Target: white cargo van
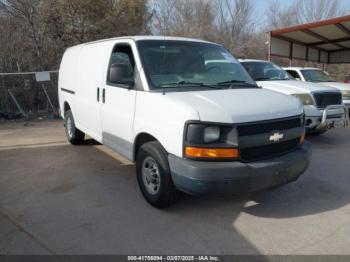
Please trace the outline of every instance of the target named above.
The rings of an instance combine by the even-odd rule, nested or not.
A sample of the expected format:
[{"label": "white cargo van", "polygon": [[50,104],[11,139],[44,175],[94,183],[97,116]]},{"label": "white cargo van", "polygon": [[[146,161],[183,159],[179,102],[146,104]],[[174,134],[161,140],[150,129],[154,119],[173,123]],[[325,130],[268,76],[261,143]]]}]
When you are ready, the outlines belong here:
[{"label": "white cargo van", "polygon": [[[138,36],[111,39],[88,43],[68,48],[63,57],[59,74],[59,99],[61,114],[64,119],[67,137],[72,144],[82,144],[85,134],[113,149],[136,163],[137,178],[141,191],[148,202],[157,207],[164,207],[175,201],[178,195],[178,190],[193,194],[213,194],[222,193],[237,194],[264,189],[296,180],[307,168],[311,155],[310,143],[304,141],[304,113],[302,104],[295,98],[275,92],[259,88],[233,56],[220,45],[193,39],[165,37],[154,37]],[[218,60],[227,63],[219,67],[214,64]]]}]

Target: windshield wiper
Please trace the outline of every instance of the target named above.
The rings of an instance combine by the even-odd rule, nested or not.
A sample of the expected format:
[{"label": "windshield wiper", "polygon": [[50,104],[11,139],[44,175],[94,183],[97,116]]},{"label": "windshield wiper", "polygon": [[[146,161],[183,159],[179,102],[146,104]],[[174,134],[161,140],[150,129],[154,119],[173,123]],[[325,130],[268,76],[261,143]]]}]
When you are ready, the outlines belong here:
[{"label": "windshield wiper", "polygon": [[257,78],[254,78],[255,81],[261,81],[268,80],[272,80],[270,78],[266,77],[261,77]]},{"label": "windshield wiper", "polygon": [[238,86],[254,87],[258,87],[257,85],[248,83],[248,82],[240,80],[228,80],[230,81],[226,81],[217,83],[218,86],[230,86],[228,87],[232,88],[237,85]]},{"label": "windshield wiper", "polygon": [[255,81],[280,81],[291,80],[291,79],[287,77],[285,78],[271,78],[265,77],[262,77],[258,78],[254,78]]},{"label": "windshield wiper", "polygon": [[186,86],[190,87],[192,86],[196,86],[210,88],[217,89],[221,89],[220,87],[211,85],[208,85],[201,82],[182,81],[181,81],[177,82],[172,82],[160,84],[158,87],[161,88],[169,87],[173,86],[175,87]]},{"label": "windshield wiper", "polygon": [[180,82],[175,82],[163,83],[159,85],[159,87],[174,86],[188,85],[201,86],[205,84],[203,83],[198,82],[184,81],[178,81]]},{"label": "windshield wiper", "polygon": [[316,79],[316,80],[311,81],[313,82],[337,82],[334,80],[327,80]]}]

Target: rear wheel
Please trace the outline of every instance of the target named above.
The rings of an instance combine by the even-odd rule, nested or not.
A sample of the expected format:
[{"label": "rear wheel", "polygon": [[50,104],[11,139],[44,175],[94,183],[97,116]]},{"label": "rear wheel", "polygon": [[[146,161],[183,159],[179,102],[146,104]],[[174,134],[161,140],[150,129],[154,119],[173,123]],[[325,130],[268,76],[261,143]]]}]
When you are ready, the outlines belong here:
[{"label": "rear wheel", "polygon": [[84,140],[85,135],[83,132],[76,128],[72,112],[70,111],[72,110],[67,110],[65,113],[65,130],[68,141],[72,144],[75,145],[81,144]]},{"label": "rear wheel", "polygon": [[144,197],[149,203],[155,207],[160,208],[166,207],[174,203],[178,198],[179,193],[172,182],[169,165],[167,158],[167,154],[158,141],[154,141],[143,144],[138,151],[136,163],[137,178],[140,189]]}]

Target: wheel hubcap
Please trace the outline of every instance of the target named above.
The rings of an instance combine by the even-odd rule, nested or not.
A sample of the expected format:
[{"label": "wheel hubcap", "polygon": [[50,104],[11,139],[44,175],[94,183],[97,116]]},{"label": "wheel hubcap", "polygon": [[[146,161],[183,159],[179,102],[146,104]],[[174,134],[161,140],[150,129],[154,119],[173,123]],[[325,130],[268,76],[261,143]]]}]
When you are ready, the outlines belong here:
[{"label": "wheel hubcap", "polygon": [[68,117],[66,125],[67,125],[67,130],[69,137],[72,137],[72,121],[70,117]]},{"label": "wheel hubcap", "polygon": [[143,182],[147,191],[151,194],[154,195],[158,193],[160,186],[160,174],[158,166],[155,160],[151,157],[146,157],[143,162],[142,167],[142,176]]}]

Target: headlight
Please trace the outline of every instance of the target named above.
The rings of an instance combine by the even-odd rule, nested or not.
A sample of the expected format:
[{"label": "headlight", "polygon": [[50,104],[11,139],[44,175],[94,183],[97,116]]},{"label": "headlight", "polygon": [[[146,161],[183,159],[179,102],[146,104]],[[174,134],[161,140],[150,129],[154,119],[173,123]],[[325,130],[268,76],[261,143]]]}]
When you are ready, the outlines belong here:
[{"label": "headlight", "polygon": [[218,141],[220,138],[220,128],[217,126],[208,126],[210,127],[205,127],[204,130],[203,139],[205,143],[208,143]]},{"label": "headlight", "polygon": [[236,159],[239,157],[237,129],[230,125],[217,125],[210,123],[192,122],[194,123],[189,123],[185,126],[184,149],[184,156],[188,158],[196,159],[219,160]]},{"label": "headlight", "polygon": [[312,99],[311,95],[307,94],[291,94],[296,97],[305,105],[314,105],[313,98]]},{"label": "headlight", "polygon": [[343,100],[350,100],[350,91],[341,91]]}]

